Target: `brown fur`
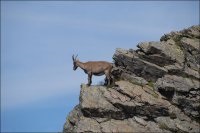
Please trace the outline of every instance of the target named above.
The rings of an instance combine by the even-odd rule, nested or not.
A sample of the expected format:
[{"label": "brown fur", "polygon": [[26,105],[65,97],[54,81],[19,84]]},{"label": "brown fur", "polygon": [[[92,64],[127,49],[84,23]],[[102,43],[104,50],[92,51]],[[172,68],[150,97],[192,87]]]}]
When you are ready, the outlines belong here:
[{"label": "brown fur", "polygon": [[99,76],[104,75],[106,76],[106,80],[104,81],[106,81],[105,85],[106,84],[110,85],[111,83],[111,73],[112,67],[113,67],[111,63],[104,61],[89,61],[84,63],[79,61],[79,60],[76,59],[77,55],[74,59],[74,54],[72,57],[74,66],[73,69],[75,70],[79,67],[84,70],[85,73],[88,74],[88,84],[86,84],[90,86],[92,82],[92,75]]}]

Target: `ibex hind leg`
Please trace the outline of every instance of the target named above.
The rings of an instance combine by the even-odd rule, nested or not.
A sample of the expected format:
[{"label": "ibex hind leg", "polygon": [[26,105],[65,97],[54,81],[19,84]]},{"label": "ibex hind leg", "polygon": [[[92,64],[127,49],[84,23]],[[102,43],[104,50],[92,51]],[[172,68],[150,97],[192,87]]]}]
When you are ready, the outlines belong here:
[{"label": "ibex hind leg", "polygon": [[106,76],[104,85],[107,85],[108,84],[108,80]]},{"label": "ibex hind leg", "polygon": [[112,74],[110,79],[111,85],[115,85],[115,80],[114,75],[113,77]]},{"label": "ibex hind leg", "polygon": [[[107,87],[112,87],[115,86],[115,80],[114,77],[111,74],[110,79],[108,80],[107,84],[106,83]],[[109,84],[108,83],[109,82]],[[109,81],[110,81],[110,82]]]},{"label": "ibex hind leg", "polygon": [[110,79],[111,79],[109,74],[106,74],[106,83],[105,81],[106,85],[110,85]]}]

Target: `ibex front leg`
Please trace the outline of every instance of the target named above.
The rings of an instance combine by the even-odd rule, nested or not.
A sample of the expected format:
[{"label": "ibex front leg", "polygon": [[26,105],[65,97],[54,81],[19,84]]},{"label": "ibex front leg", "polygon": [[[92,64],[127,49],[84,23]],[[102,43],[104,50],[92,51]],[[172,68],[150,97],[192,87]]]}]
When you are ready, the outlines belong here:
[{"label": "ibex front leg", "polygon": [[92,73],[88,73],[88,84],[86,85],[90,86],[92,82]]}]

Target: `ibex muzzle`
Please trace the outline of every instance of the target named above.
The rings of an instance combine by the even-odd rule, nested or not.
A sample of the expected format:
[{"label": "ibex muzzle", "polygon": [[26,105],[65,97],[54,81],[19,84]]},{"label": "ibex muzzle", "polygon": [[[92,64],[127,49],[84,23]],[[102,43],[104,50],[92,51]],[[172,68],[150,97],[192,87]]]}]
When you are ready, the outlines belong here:
[{"label": "ibex muzzle", "polygon": [[110,85],[111,83],[111,73],[112,67],[113,67],[111,63],[104,61],[89,61],[84,63],[79,61],[78,59],[77,61],[77,57],[78,56],[74,57],[74,55],[72,56],[73,64],[73,70],[75,70],[79,67],[84,70],[85,73],[88,74],[88,84],[86,84],[90,86],[92,82],[92,75],[98,76],[105,75],[106,77],[105,84]]}]

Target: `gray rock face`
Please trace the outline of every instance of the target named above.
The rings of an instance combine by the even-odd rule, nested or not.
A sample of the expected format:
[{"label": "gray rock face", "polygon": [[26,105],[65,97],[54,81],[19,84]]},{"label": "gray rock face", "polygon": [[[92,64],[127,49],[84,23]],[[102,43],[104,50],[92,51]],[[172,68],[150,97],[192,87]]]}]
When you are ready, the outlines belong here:
[{"label": "gray rock face", "polygon": [[199,71],[200,65],[200,26],[193,26],[178,32],[172,32],[161,37],[160,42],[143,42],[138,44],[138,49],[135,51],[129,50],[117,49],[113,57],[116,67],[115,72],[119,79],[125,79],[129,81],[136,81],[134,77],[139,77],[147,81],[154,86],[154,88],[167,98],[170,102],[177,105],[186,114],[194,119],[198,121],[200,118],[199,112],[200,108],[200,85],[199,87],[200,77]]},{"label": "gray rock face", "polygon": [[80,99],[80,104],[74,108],[74,110],[70,113],[64,126],[63,132],[178,132],[194,132],[199,131],[199,124],[186,115],[177,107],[173,105],[168,101],[161,95],[151,87],[147,85],[146,86],[142,86],[131,83],[130,82],[121,80],[122,81],[117,81],[114,87],[93,86],[87,87],[86,85],[82,85]]},{"label": "gray rock face", "polygon": [[159,78],[166,74],[167,73],[167,69],[164,68],[152,63],[142,59],[138,57],[138,54],[133,54],[128,51],[123,50],[119,49],[117,49],[113,57],[113,58],[115,61],[115,65],[123,70],[124,73],[136,74],[138,77],[142,77],[149,81],[151,81],[149,80],[155,81]]},{"label": "gray rock face", "polygon": [[180,77],[173,75],[166,75],[162,78],[158,79],[156,83],[156,87],[158,90],[159,91],[168,98],[171,99],[171,103],[176,104],[180,108],[189,116],[197,120],[200,118],[199,112],[198,112],[200,108],[200,91],[199,82],[193,79]]},{"label": "gray rock face", "polygon": [[133,49],[126,50],[118,48],[113,57],[115,66],[112,71],[114,78],[115,84],[109,87],[103,86],[87,86],[82,84],[79,98],[80,102],[69,114],[63,129],[63,133],[70,132],[200,132],[200,79],[199,70],[200,52],[199,48],[200,34],[200,26],[193,26],[178,32],[172,32],[161,37],[160,42],[143,42],[138,44],[138,49],[134,51]]}]

